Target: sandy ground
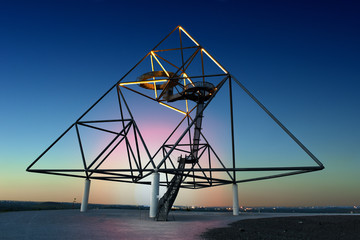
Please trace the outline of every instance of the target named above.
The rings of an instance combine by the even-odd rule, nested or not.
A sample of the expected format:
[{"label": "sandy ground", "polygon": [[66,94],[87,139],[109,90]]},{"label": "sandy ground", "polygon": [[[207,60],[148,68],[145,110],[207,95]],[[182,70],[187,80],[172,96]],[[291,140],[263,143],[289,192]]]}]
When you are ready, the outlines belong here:
[{"label": "sandy ground", "polygon": [[267,213],[242,214],[238,216],[234,216],[230,213],[200,212],[171,212],[169,222],[157,222],[148,218],[148,211],[142,210],[130,210],[102,209],[100,210],[91,210],[85,213],[80,213],[79,210],[54,210],[11,212],[0,213],[0,239],[89,239],[170,239],[174,240],[179,239],[202,239],[201,234],[211,229],[222,227],[226,227],[230,223],[245,219],[276,217],[281,216],[290,216],[295,214],[265,214]]}]

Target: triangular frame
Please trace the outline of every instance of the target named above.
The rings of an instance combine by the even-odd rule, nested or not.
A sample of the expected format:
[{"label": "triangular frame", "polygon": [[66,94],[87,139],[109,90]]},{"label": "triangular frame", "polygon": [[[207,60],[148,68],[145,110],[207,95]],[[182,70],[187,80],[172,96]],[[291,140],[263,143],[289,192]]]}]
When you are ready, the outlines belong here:
[{"label": "triangular frame", "polygon": [[[28,167],[26,171],[48,174],[112,181],[146,184],[151,184],[146,178],[155,171],[165,174],[168,180],[168,174],[183,174],[183,183],[181,187],[188,188],[202,188],[235,183],[239,183],[269,179],[305,173],[324,169],[323,165],[289,130],[239,81],[232,75],[206,50],[181,26],[177,26],[114,85],[101,97],[73,124],[57,139]],[[205,169],[200,166],[196,168],[192,167],[178,171],[174,164],[166,165],[170,158],[170,154],[174,151],[179,150],[180,142],[185,135],[191,134],[190,130],[199,115],[191,117],[196,106],[189,109],[187,99],[185,109],[180,109],[165,101],[163,97],[171,79],[180,82],[184,82],[180,89],[185,87],[187,81],[192,84],[192,78],[205,80],[212,78],[222,79],[216,86],[216,90],[202,110],[203,113],[207,106],[225,83],[229,84],[229,93],[232,163],[230,167],[223,164],[221,168],[210,167]],[[311,166],[277,167],[253,167],[241,168],[236,165],[233,102],[233,93],[232,84],[236,84],[271,118],[317,165]],[[127,89],[183,114],[188,120],[188,126],[179,139],[173,144],[165,142],[152,157],[149,152],[123,95],[121,88]],[[99,169],[100,164],[95,164],[100,158],[96,159],[88,166],[85,161],[78,126],[82,125],[101,131],[106,131],[116,135],[112,143],[121,137],[117,144],[125,143],[129,152],[129,163],[134,162],[136,166],[125,169]],[[84,169],[35,169],[35,165],[58,141],[74,127],[77,133]],[[154,63],[158,65],[167,76],[161,79],[153,77],[145,82],[154,85],[154,94],[148,95],[137,91],[130,86],[146,83],[143,81],[122,81],[147,58],[150,58],[152,71],[154,71]],[[117,91],[121,118],[117,119],[108,119],[89,121],[82,120],[106,95],[114,89]],[[121,121],[125,127],[119,132],[114,132],[90,125],[92,122]],[[235,173],[245,171],[284,171],[280,174],[272,174],[265,176],[238,180]],[[196,55],[200,53],[202,74],[197,76],[192,76],[186,72]],[[180,46],[172,49],[160,49],[161,45],[178,30],[179,34]],[[166,51],[181,51],[181,65],[176,65],[159,54]],[[206,75],[204,71],[204,57],[211,60],[218,69],[219,74]],[[203,151],[209,151],[208,155],[212,154],[217,161],[222,162],[203,134],[200,135],[204,141],[201,146]],[[140,145],[144,148],[147,154],[146,164],[141,164],[141,160],[135,156],[134,152],[138,153]],[[206,175],[203,171],[214,172],[226,172],[229,178],[219,179]],[[132,127],[136,141],[136,147],[128,143],[127,135]],[[182,40],[185,36],[195,45],[186,47],[182,47]],[[162,150],[163,156],[161,163],[156,164],[153,158]],[[194,49],[194,53],[184,60],[184,50]],[[177,70],[171,74],[164,68],[166,64]],[[157,83],[166,82],[162,89],[157,89]],[[123,117],[123,111],[127,111],[130,116],[129,120]],[[166,186],[170,181],[166,180],[159,184]],[[186,182],[187,177],[194,178],[193,182]],[[101,153],[106,152],[110,146]],[[210,184],[203,184],[205,182]]]}]

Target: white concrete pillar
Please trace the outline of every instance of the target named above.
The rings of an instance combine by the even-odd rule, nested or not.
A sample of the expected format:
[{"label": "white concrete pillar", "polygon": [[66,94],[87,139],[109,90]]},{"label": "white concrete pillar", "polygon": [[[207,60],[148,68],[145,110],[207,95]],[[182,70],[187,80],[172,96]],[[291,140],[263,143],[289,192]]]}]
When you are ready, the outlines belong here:
[{"label": "white concrete pillar", "polygon": [[86,212],[87,210],[89,196],[90,186],[90,181],[91,183],[90,179],[86,179],[85,182],[84,192],[81,206],[80,212]]},{"label": "white concrete pillar", "polygon": [[151,218],[155,218],[157,213],[158,208],[159,192],[159,174],[156,170],[152,175],[151,191],[150,208],[149,217]]},{"label": "white concrete pillar", "polygon": [[235,182],[232,186],[233,190],[233,215],[235,216],[239,215],[239,208],[238,191],[238,187],[236,183]]}]

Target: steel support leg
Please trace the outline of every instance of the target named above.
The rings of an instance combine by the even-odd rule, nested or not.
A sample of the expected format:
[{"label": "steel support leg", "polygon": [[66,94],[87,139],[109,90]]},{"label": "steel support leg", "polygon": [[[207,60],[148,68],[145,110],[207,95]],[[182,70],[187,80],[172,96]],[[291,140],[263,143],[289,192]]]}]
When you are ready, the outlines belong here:
[{"label": "steel support leg", "polygon": [[159,189],[159,174],[156,170],[152,175],[151,191],[150,208],[149,217],[151,218],[155,218],[158,210]]},{"label": "steel support leg", "polygon": [[235,182],[232,186],[233,190],[233,215],[235,216],[239,215],[239,209],[238,192],[238,187],[236,183]]},{"label": "steel support leg", "polygon": [[90,186],[90,181],[91,183],[90,179],[86,179],[85,181],[85,185],[83,197],[81,207],[80,212],[86,212],[87,210],[89,196]]}]

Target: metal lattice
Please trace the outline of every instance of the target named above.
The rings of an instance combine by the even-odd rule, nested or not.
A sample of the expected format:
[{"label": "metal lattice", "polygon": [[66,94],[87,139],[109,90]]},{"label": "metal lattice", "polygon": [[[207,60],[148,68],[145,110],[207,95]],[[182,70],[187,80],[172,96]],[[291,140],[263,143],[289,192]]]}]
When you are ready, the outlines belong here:
[{"label": "metal lattice", "polygon": [[[170,187],[172,184],[171,177],[177,178],[182,177],[178,187],[194,189],[275,178],[316,171],[324,168],[321,162],[255,97],[182,27],[178,26],[146,55],[127,73],[101,97],[36,159],[26,170],[32,172],[90,179],[145,184],[151,184],[147,177],[156,170],[164,175],[159,185]],[[236,160],[233,103],[233,84],[237,85],[313,160],[315,166],[275,167],[239,167]],[[155,153],[150,152],[142,135],[123,91],[129,92],[143,97],[144,101],[151,101],[155,104],[159,104],[183,115],[182,119]],[[229,90],[227,104],[230,110],[230,120],[229,124],[231,128],[231,164],[223,161],[202,131],[202,120],[209,105],[226,84]],[[57,168],[36,168],[40,159],[46,158],[46,154],[60,142],[70,131],[74,132],[81,158],[82,167],[69,169]],[[83,148],[84,138],[81,133],[80,128],[107,134],[109,141],[92,159],[88,157],[87,150]],[[116,107],[117,114],[115,118],[89,117],[94,109],[111,95]],[[237,179],[236,172],[281,171],[284,173],[244,179]],[[115,168],[104,167],[109,158],[117,156],[120,148],[124,157],[117,160],[126,163],[123,167]],[[178,46],[173,48],[167,48],[167,42],[171,37],[178,40]],[[212,73],[207,73],[204,61],[210,61],[212,65]],[[183,154],[184,163],[180,169],[175,161]],[[140,67],[144,62],[148,62],[147,67]],[[178,136],[177,140],[173,141],[174,136]],[[110,125],[117,125],[113,129]],[[220,175],[216,173],[225,173]]]}]

